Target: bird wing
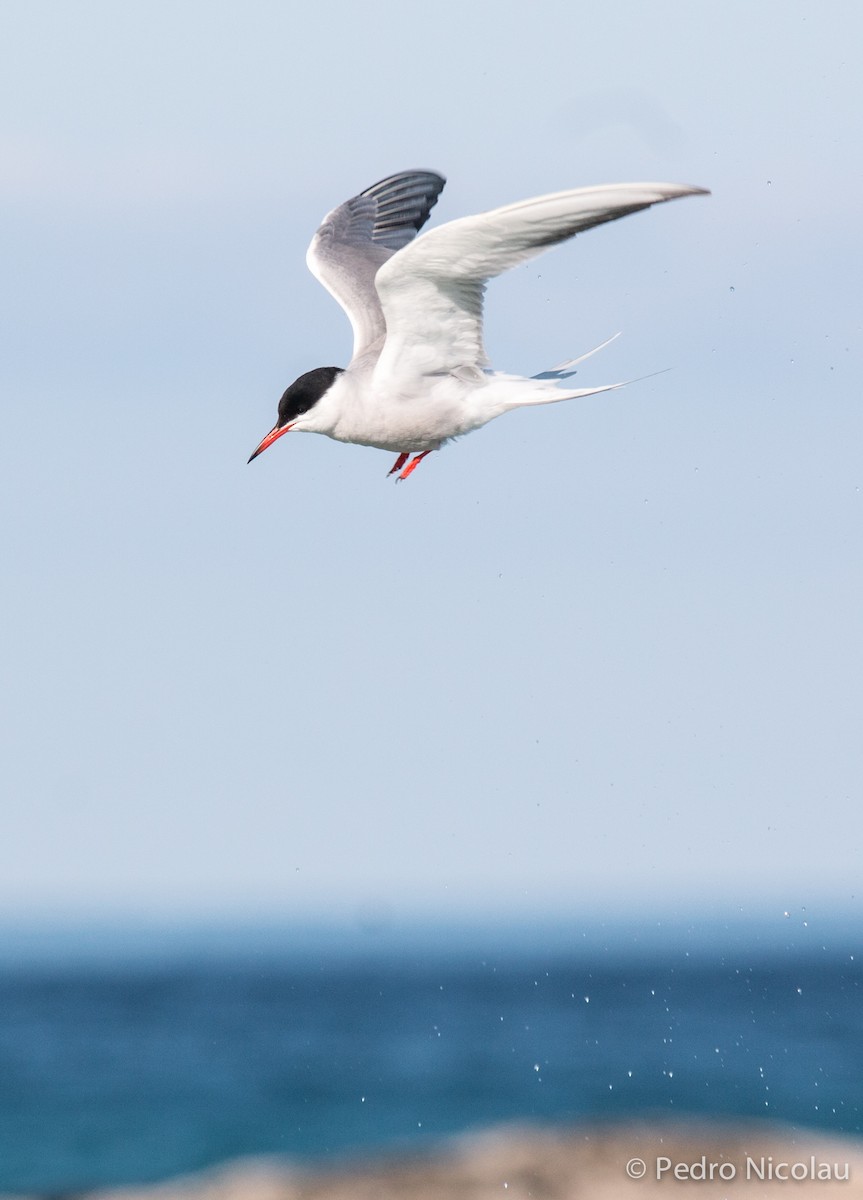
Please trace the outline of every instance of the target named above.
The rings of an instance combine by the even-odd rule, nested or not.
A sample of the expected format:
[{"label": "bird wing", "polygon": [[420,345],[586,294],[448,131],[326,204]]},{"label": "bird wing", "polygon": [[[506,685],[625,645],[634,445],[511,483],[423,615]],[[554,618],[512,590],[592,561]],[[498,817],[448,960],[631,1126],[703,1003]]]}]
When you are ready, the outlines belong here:
[{"label": "bird wing", "polygon": [[327,215],[313,237],[306,258],[309,269],[345,310],[354,330],[354,359],[385,334],[386,327],[374,279],[380,266],[410,242],[425,223],[445,184],[445,179],[436,173],[418,170],[403,172],[386,178],[339,206]]},{"label": "bird wing", "polygon": [[375,368],[375,379],[380,382],[482,367],[487,364],[482,335],[482,308],[487,280],[584,230],[668,200],[707,191],[703,189],[678,184],[638,183],[583,188],[547,195],[453,221],[427,232],[380,265],[375,281],[386,325],[386,343]]}]

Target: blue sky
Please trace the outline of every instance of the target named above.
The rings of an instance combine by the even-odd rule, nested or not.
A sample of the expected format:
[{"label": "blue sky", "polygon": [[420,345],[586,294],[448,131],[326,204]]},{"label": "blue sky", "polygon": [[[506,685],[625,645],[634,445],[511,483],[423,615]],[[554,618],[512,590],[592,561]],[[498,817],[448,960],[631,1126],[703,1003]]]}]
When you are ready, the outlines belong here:
[{"label": "blue sky", "polygon": [[[861,829],[861,366],[859,117],[863,88],[853,55],[863,20],[852,4],[439,4],[409,13],[402,7],[85,3],[6,3],[0,16],[0,207],[2,211],[2,545],[4,597],[0,915],[269,913],[292,918],[313,914],[739,910],[855,909]],[[668,371],[614,394],[507,417],[429,459],[404,487],[385,479],[391,456],[314,437],[288,437],[248,468],[245,459],[272,423],[279,393],[302,370],[348,361],[350,326],[303,265],[306,245],[325,211],[386,174],[415,166],[449,177],[434,222],[570,186],[651,178],[699,184],[714,191],[591,232],[495,282],[488,293],[487,344],[496,367],[530,374],[624,332],[579,373],[584,386]]]}]

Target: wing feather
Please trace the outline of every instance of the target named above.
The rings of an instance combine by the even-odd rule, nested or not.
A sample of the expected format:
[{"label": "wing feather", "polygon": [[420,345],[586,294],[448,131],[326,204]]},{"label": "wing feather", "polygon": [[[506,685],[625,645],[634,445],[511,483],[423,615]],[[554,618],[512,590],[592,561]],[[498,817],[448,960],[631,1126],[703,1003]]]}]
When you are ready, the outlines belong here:
[{"label": "wing feather", "polygon": [[421,235],[380,266],[375,281],[386,326],[386,343],[375,370],[376,377],[437,374],[487,366],[482,333],[483,295],[488,280],[587,229],[671,199],[702,193],[704,189],[674,184],[636,183],[584,188],[547,195],[453,221]]},{"label": "wing feather", "polygon": [[418,170],[399,173],[380,181],[330,212],[314,235],[306,256],[307,265],[312,273],[343,307],[352,325],[354,336],[354,358],[358,357],[385,334],[386,326],[374,280],[380,266],[408,245],[425,223],[445,183],[444,178],[436,173]]}]

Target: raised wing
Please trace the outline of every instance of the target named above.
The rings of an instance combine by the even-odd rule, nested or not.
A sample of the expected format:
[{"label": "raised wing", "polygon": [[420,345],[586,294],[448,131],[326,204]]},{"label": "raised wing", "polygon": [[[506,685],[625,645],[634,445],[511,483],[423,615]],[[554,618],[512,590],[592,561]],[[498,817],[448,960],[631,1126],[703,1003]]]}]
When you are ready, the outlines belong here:
[{"label": "raised wing", "polygon": [[386,327],[374,281],[380,266],[410,242],[425,223],[445,184],[444,178],[436,173],[418,170],[403,172],[386,178],[339,206],[326,216],[311,242],[306,257],[308,268],[345,310],[353,326],[355,359],[386,333]]},{"label": "raised wing", "polygon": [[543,196],[448,223],[422,235],[379,268],[375,282],[386,323],[386,344],[375,369],[376,377],[437,374],[487,366],[482,334],[482,308],[485,285],[490,278],[587,229],[668,200],[694,194],[707,194],[705,189],[674,184],[638,183],[584,188]]}]

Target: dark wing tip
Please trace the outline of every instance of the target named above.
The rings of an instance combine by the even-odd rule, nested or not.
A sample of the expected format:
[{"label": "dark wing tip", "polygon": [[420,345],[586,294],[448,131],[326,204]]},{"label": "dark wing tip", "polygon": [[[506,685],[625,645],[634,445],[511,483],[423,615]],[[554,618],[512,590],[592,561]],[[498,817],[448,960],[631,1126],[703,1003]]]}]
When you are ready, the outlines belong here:
[{"label": "dark wing tip", "polygon": [[444,177],[434,172],[419,170],[412,170],[389,176],[362,192],[361,196],[373,201],[375,206],[375,215],[372,240],[377,244],[392,250],[397,250],[408,244],[426,222],[446,182]]}]

